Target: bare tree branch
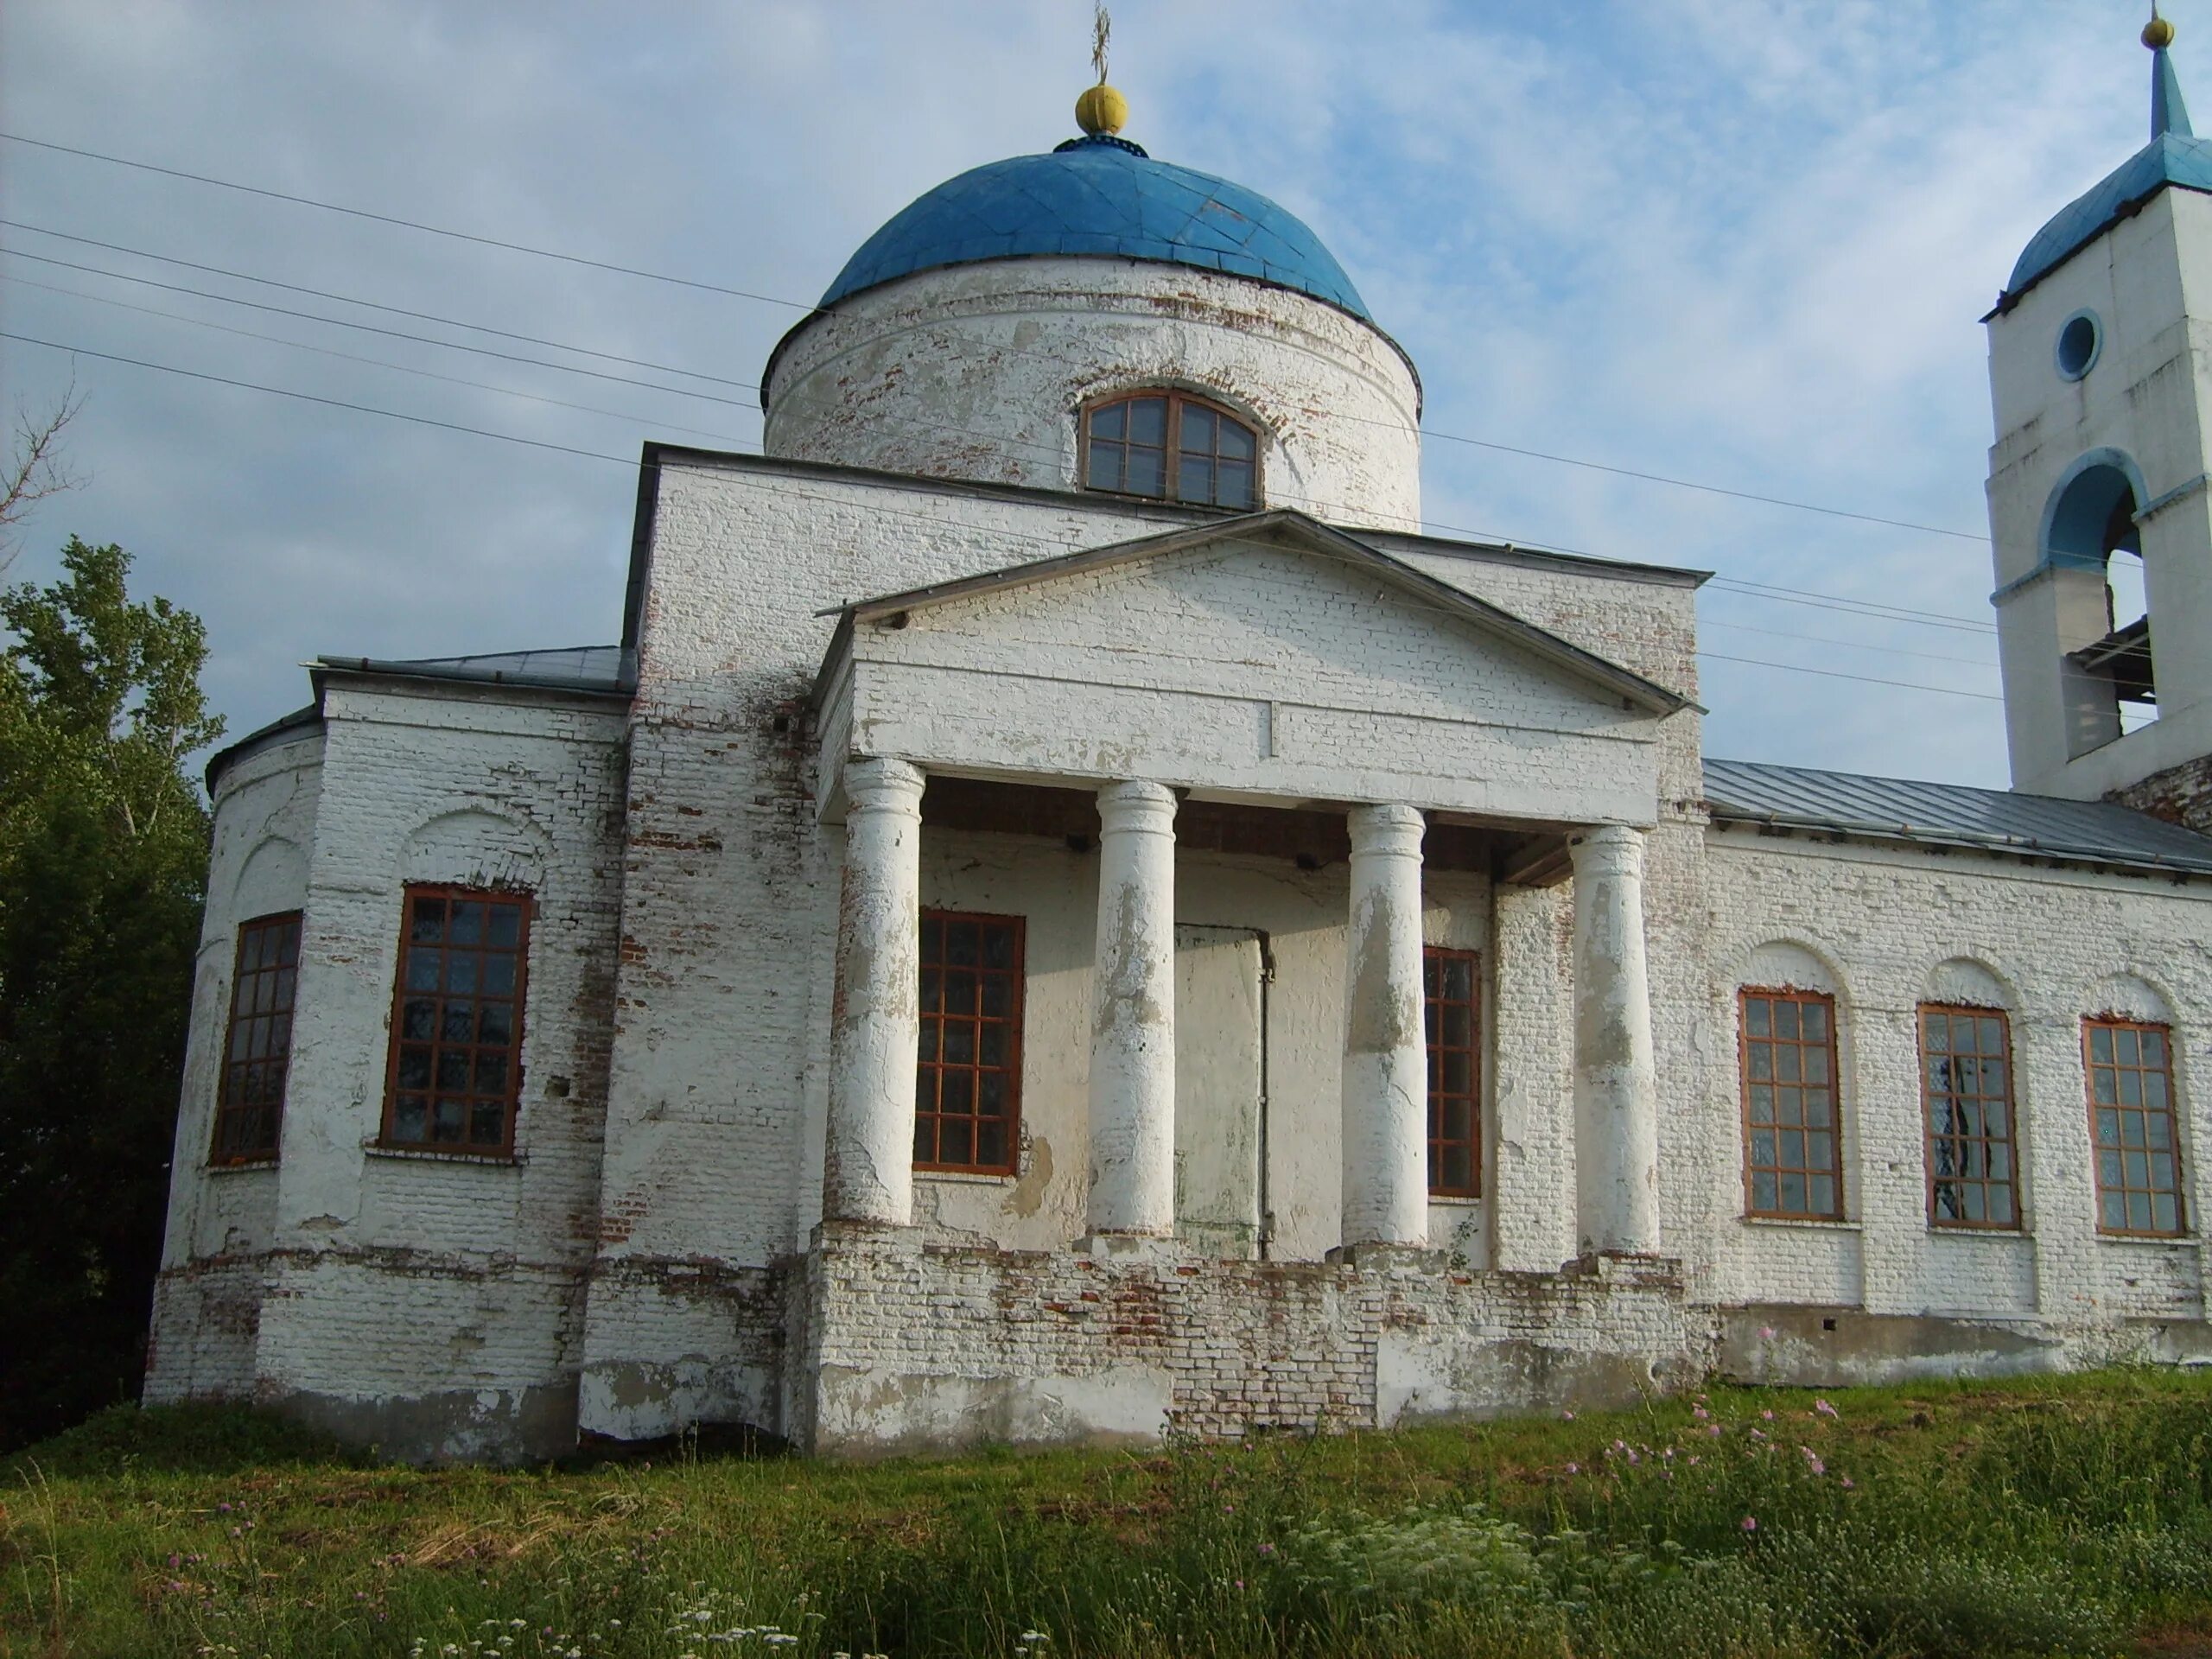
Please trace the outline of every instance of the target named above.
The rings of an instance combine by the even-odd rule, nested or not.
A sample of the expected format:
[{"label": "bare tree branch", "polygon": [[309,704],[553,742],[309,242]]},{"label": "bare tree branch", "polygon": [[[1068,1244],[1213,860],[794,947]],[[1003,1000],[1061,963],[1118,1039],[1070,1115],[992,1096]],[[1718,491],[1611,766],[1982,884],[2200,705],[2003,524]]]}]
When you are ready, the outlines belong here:
[{"label": "bare tree branch", "polygon": [[83,486],[88,478],[67,466],[61,447],[61,435],[84,404],[84,395],[77,393],[73,381],[55,408],[43,417],[35,416],[26,404],[17,404],[15,445],[0,482],[0,571],[4,571],[20,551],[21,537],[16,529],[42,499]]}]

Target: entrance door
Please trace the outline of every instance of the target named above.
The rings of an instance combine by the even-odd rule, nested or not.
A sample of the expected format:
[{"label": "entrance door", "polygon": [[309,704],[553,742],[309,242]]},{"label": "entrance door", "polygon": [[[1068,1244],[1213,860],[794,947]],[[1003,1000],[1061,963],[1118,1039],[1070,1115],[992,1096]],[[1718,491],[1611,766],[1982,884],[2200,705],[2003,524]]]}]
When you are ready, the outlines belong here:
[{"label": "entrance door", "polygon": [[1178,1235],[1205,1254],[1249,1259],[1258,1255],[1262,1226],[1261,1173],[1264,1134],[1264,963],[1261,933],[1244,928],[1186,925],[1176,927],[1176,1211]]}]

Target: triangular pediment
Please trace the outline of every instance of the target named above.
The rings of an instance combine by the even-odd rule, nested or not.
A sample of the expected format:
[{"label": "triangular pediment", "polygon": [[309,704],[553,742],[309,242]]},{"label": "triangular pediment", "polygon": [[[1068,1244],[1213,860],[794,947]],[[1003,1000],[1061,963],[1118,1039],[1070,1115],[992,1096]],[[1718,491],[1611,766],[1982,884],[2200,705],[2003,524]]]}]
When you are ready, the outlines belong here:
[{"label": "triangular pediment", "polygon": [[[1153,672],[1169,682],[1220,678],[1248,694],[1298,689],[1311,678],[1338,684],[1350,676],[1403,694],[1391,706],[1446,719],[1459,712],[1481,719],[1497,695],[1524,697],[1538,685],[1537,703],[1588,702],[1610,711],[1660,717],[1692,704],[1678,693],[1348,535],[1293,511],[1277,509],[861,601],[845,609],[840,645],[858,631],[913,631],[899,652],[927,652],[920,635],[988,659],[1001,639],[1042,652],[1151,658]],[[1467,707],[1451,693],[1484,685]]]}]

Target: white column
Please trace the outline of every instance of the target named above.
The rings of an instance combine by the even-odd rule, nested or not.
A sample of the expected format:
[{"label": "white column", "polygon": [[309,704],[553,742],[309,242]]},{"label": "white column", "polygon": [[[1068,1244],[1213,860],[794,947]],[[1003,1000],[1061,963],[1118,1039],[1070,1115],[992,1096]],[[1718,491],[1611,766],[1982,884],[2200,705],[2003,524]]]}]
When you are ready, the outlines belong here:
[{"label": "white column", "polygon": [[1388,804],[1356,807],[1348,814],[1351,851],[1344,1050],[1342,1073],[1342,1243],[1425,1246],[1427,1242],[1427,1109],[1422,944],[1421,814],[1408,806]]},{"label": "white column", "polygon": [[1579,1237],[1582,1249],[1654,1254],[1660,1245],[1657,1179],[1657,1099],[1643,910],[1643,836],[1627,827],[1602,825],[1570,839],[1573,874],[1573,1060]]},{"label": "white column", "polygon": [[846,768],[846,851],[839,916],[823,1194],[824,1218],[904,1226],[911,1222],[919,966],[919,851],[924,772],[897,759],[852,760]]},{"label": "white column", "polygon": [[1174,793],[1161,785],[1119,781],[1098,791],[1101,831],[1093,1028],[1090,1073],[1090,1230],[1094,1233],[1172,1234],[1174,1224]]}]

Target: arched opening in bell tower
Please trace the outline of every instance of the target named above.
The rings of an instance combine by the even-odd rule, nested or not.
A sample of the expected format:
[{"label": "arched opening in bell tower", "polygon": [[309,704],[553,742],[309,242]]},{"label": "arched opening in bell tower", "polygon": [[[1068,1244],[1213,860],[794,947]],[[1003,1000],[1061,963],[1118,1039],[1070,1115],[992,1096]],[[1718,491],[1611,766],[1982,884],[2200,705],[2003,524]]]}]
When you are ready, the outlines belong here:
[{"label": "arched opening in bell tower", "polygon": [[2101,453],[2083,457],[2056,491],[2047,512],[2043,554],[2052,579],[2070,590],[2060,604],[2059,644],[2067,689],[2069,754],[2079,756],[2150,723],[2158,717],[2139,516],[2144,502],[2135,467],[2124,455]]}]

